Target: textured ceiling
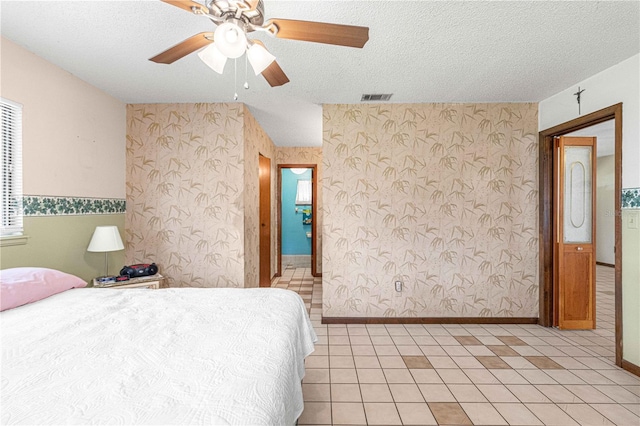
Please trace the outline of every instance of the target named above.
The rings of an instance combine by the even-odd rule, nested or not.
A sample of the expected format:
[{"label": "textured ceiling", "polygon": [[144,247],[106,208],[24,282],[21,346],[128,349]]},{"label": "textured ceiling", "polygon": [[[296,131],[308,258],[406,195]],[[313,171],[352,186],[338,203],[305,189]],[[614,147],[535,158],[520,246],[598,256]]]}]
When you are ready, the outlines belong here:
[{"label": "textured ceiling", "polygon": [[234,84],[234,62],[229,60],[223,77],[212,71],[193,54],[170,65],[154,64],[147,59],[194,34],[215,29],[211,22],[159,1],[2,1],[0,5],[2,35],[126,103],[187,102],[231,102],[237,86],[240,102],[245,102],[277,146],[320,146],[322,138],[322,103],[359,103],[362,93],[393,93],[392,102],[537,102],[640,52],[640,3],[636,1],[558,1],[344,1],[265,0],[265,17],[313,20],[370,27],[370,40],[363,49],[358,49],[271,38],[264,33],[254,36],[264,41],[292,82],[279,88],[272,88],[249,71],[250,90],[244,90],[245,58],[238,59],[238,79]]}]

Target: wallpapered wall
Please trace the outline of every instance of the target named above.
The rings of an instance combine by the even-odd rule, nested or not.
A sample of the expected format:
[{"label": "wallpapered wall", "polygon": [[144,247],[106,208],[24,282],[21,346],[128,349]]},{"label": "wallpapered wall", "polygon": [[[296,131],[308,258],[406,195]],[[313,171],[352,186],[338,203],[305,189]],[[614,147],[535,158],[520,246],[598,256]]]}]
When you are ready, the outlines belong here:
[{"label": "wallpapered wall", "polygon": [[[317,218],[313,218],[316,222],[317,235],[316,236],[316,273],[322,273],[322,248],[323,204],[323,190],[322,179],[323,175],[322,156],[323,149],[310,147],[278,147],[276,154],[277,164],[317,164],[317,175],[316,179],[317,185]],[[279,218],[279,214],[276,214],[276,218]]]},{"label": "wallpapered wall", "polygon": [[260,226],[259,217],[259,154],[271,159],[271,278],[276,272],[276,244],[277,240],[276,227],[276,203],[274,202],[276,190],[276,148],[271,140],[245,106],[244,111],[244,197],[245,207],[244,211],[245,229],[244,239],[245,245],[245,287],[259,287],[259,230]]},{"label": "wallpapered wall", "polygon": [[243,287],[245,278],[245,236],[244,145],[243,140],[244,108],[242,104],[222,103],[218,104],[140,104],[127,106],[127,162],[126,261],[132,263],[155,261],[161,266],[161,272],[168,277],[169,285],[179,287]]},{"label": "wallpapered wall", "polygon": [[[383,105],[325,105],[323,113],[324,218],[323,309],[325,317],[538,317],[538,257],[537,104],[388,104]],[[405,282],[402,293],[395,292],[393,283],[396,279]]]}]

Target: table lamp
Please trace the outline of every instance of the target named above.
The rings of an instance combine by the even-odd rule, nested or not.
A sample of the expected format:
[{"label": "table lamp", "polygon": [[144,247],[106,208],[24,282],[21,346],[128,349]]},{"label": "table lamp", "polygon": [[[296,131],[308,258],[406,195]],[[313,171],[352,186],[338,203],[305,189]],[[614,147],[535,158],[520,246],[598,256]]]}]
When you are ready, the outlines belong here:
[{"label": "table lamp", "polygon": [[108,276],[108,252],[123,250],[124,246],[117,226],[97,226],[94,232],[87,251],[92,252],[105,252],[105,276]]}]

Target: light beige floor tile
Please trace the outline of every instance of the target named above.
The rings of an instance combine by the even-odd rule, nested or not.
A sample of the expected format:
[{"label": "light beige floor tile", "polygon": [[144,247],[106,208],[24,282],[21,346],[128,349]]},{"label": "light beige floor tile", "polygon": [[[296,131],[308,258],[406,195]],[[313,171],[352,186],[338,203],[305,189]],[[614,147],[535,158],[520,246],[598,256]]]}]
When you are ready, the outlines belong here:
[{"label": "light beige floor tile", "polygon": [[302,383],[330,383],[329,369],[306,369],[304,378]]},{"label": "light beige floor tile", "polygon": [[442,346],[451,346],[460,345],[460,343],[452,336],[447,336],[437,335],[439,336],[434,336],[435,339],[438,344]]},{"label": "light beige floor tile", "polygon": [[557,382],[547,374],[546,375],[546,371],[552,371],[550,370],[546,370],[544,371],[535,369],[533,370],[526,369],[524,370],[515,370],[530,383],[535,385],[540,384],[554,384]]},{"label": "light beige floor tile", "polygon": [[544,372],[558,383],[563,385],[572,384],[585,384],[585,382],[577,376],[568,370],[548,370]]},{"label": "light beige floor tile", "polygon": [[378,356],[400,355],[400,354],[395,346],[387,345],[375,345],[374,348],[375,351]]},{"label": "light beige floor tile", "polygon": [[416,343],[412,337],[408,335],[404,336],[392,336],[393,343],[397,346],[405,345],[409,345],[411,346],[416,345]]},{"label": "light beige floor tile", "polygon": [[575,358],[564,356],[549,356],[550,360],[551,359],[566,369],[587,369],[588,367],[581,363]]},{"label": "light beige floor tile", "polygon": [[634,414],[621,405],[615,404],[592,404],[591,406],[610,421],[618,425],[640,425],[640,417]]},{"label": "light beige floor tile", "polygon": [[332,356],[351,356],[353,355],[352,351],[351,346],[336,345],[334,346],[330,346],[329,350],[329,354]]},{"label": "light beige floor tile", "polygon": [[352,345],[351,347],[354,356],[374,356],[377,354],[376,353],[373,346],[371,345]]},{"label": "light beige floor tile", "polygon": [[333,423],[334,425],[338,424],[345,425],[362,425],[366,424],[366,419],[364,411],[364,407],[362,403],[344,402],[346,403],[332,403],[331,407]]},{"label": "light beige floor tile", "polygon": [[472,384],[448,384],[447,386],[458,402],[487,402],[487,400],[476,386]]},{"label": "light beige floor tile", "polygon": [[344,327],[338,328],[333,327],[329,328],[329,333],[327,333],[331,336],[342,335],[348,335],[348,331],[347,328],[342,328]]},{"label": "light beige floor tile", "polygon": [[463,369],[463,371],[471,381],[472,383],[477,384],[500,384],[499,380],[487,369],[479,369],[473,368],[475,369]]},{"label": "light beige floor tile", "polygon": [[455,398],[446,385],[442,384],[419,384],[418,386],[426,402],[456,402]]},{"label": "light beige floor tile", "polygon": [[421,350],[417,345],[410,346],[400,345],[396,346],[396,347],[399,353],[403,356],[422,356],[423,352]]},{"label": "light beige floor tile", "polygon": [[529,384],[529,382],[516,371],[511,369],[492,369],[488,370],[503,384]]},{"label": "light beige floor tile", "polygon": [[502,356],[501,359],[514,369],[537,369],[537,367],[530,362],[525,358],[520,356]]},{"label": "light beige floor tile", "polygon": [[640,418],[640,404],[622,404],[626,409],[630,411],[637,416],[639,416]]},{"label": "light beige floor tile", "polygon": [[427,404],[428,403],[396,403],[396,407],[400,415],[403,425],[436,425],[437,423]]},{"label": "light beige floor tile", "polygon": [[396,403],[401,402],[424,402],[421,392],[416,384],[397,384],[389,384],[389,388],[392,394],[393,399]]},{"label": "light beige floor tile", "polygon": [[544,425],[555,426],[568,426],[579,425],[575,421],[555,404],[526,404],[527,408],[542,421]]},{"label": "light beige floor tile", "polygon": [[436,370],[430,369],[409,369],[416,383],[442,383],[442,380],[438,374]]},{"label": "light beige floor tile", "polygon": [[584,402],[576,396],[561,385],[536,385],[536,388],[543,394],[552,402],[557,403],[580,403]]},{"label": "light beige floor tile", "polygon": [[364,368],[382,368],[378,360],[378,357],[374,356],[354,356],[355,365],[357,369]]},{"label": "light beige floor tile", "polygon": [[495,354],[485,346],[466,346],[465,348],[474,356],[492,356]]},{"label": "light beige floor tile", "polygon": [[452,356],[452,360],[457,364],[458,368],[465,369],[486,369],[474,356]]},{"label": "light beige floor tile", "polygon": [[634,404],[640,404],[640,396],[633,393],[621,386],[615,385],[596,385],[595,388],[602,393],[612,399],[619,404],[625,403]]},{"label": "light beige floor tile", "polygon": [[382,369],[357,369],[357,374],[359,383],[387,383],[385,376]]},{"label": "light beige floor tile", "polygon": [[327,402],[304,402],[304,410],[298,421],[298,425],[329,425],[332,423],[331,412],[331,403]]},{"label": "light beige floor tile", "polygon": [[462,403],[460,404],[474,425],[507,425],[507,423],[493,406],[489,403]]},{"label": "light beige floor tile", "polygon": [[354,335],[350,334],[350,341],[352,345],[372,345],[371,338],[367,335]]},{"label": "light beige floor tile", "polygon": [[532,385],[507,385],[507,387],[511,392],[514,395],[522,402],[527,403],[547,403],[552,402],[542,394],[537,388]]},{"label": "light beige floor tile", "polygon": [[387,383],[391,384],[392,383],[415,383],[414,379],[411,373],[408,369],[383,369],[384,373]]},{"label": "light beige floor tile", "polygon": [[364,326],[355,325],[349,324],[347,328],[348,330],[348,334],[351,336],[361,335],[365,336],[369,336],[369,333],[366,327]]},{"label": "light beige floor tile", "polygon": [[590,385],[566,385],[565,387],[585,402],[589,404],[594,403],[616,403],[614,401],[592,386]]},{"label": "light beige floor tile", "polygon": [[471,383],[470,379],[466,376],[462,370],[458,369],[437,369],[437,371],[444,383],[449,384],[469,384]]},{"label": "light beige floor tile", "polygon": [[599,413],[588,404],[560,404],[557,406],[582,425],[613,425],[613,423]]},{"label": "light beige floor tile", "polygon": [[607,385],[612,384],[610,385],[616,384],[611,380],[604,375],[592,370],[572,370],[571,372],[583,380],[585,383],[593,385]]},{"label": "light beige floor tile", "polygon": [[330,384],[311,384],[307,383],[302,385],[304,401],[317,402],[327,402],[331,401],[330,390]]},{"label": "light beige floor tile", "polygon": [[432,345],[424,346],[426,345],[421,345],[419,346],[423,354],[428,357],[429,356],[448,356],[442,347],[438,345]]},{"label": "light beige floor tile", "polygon": [[329,368],[329,357],[327,356],[322,356],[310,355],[312,356],[308,356],[305,360],[305,368]]},{"label": "light beige floor tile", "polygon": [[450,357],[458,356],[461,357],[471,357],[471,353],[467,351],[467,350],[464,346],[460,346],[459,345],[455,346],[441,346]]},{"label": "light beige floor tile", "polygon": [[498,410],[502,417],[507,421],[509,425],[544,425],[524,404],[516,403],[494,403],[494,407]]},{"label": "light beige floor tile", "polygon": [[[330,334],[328,339],[329,345],[350,345],[349,335],[332,335]],[[330,328],[330,332],[331,334],[331,330]]]},{"label": "light beige floor tile", "polygon": [[369,425],[402,425],[402,423],[397,410],[395,404],[391,403],[364,403],[368,426]]},{"label": "light beige floor tile", "polygon": [[330,368],[335,369],[351,369],[355,368],[354,359],[352,356],[329,356],[329,364]]},{"label": "light beige floor tile", "polygon": [[476,386],[490,402],[495,403],[503,402],[506,403],[515,402],[519,402],[516,396],[511,393],[506,386],[499,384],[490,384],[488,385],[480,384]]},{"label": "light beige floor tile", "polygon": [[331,402],[361,402],[362,400],[360,392],[360,388],[358,384],[337,384],[333,383],[335,384],[331,384]]},{"label": "light beige floor tile", "polygon": [[327,345],[323,345],[317,344],[316,343],[314,352],[311,354],[314,356],[325,356],[329,354],[329,346]]},{"label": "light beige floor tile", "polygon": [[330,369],[330,377],[331,383],[358,383],[358,380],[355,369]]},{"label": "light beige floor tile", "polygon": [[414,342],[420,346],[434,345],[438,345],[439,346],[437,342],[432,336],[428,335],[424,335],[416,336],[414,334],[413,338]]},{"label": "light beige floor tile", "polygon": [[457,369],[460,367],[448,356],[428,356],[427,358],[433,367],[434,368],[438,369],[453,368]]},{"label": "light beige floor tile", "polygon": [[606,377],[610,379],[616,383],[622,385],[633,385],[640,386],[640,377],[634,375],[626,371],[620,370],[611,370],[606,372],[602,372],[606,375]]},{"label": "light beige floor tile", "polygon": [[365,402],[393,402],[393,398],[387,384],[360,384],[362,399]]},{"label": "light beige floor tile", "polygon": [[394,345],[393,341],[389,335],[370,335],[371,342],[375,345]]},{"label": "light beige floor tile", "polygon": [[378,358],[381,368],[407,368],[406,364],[401,356],[379,356]]}]

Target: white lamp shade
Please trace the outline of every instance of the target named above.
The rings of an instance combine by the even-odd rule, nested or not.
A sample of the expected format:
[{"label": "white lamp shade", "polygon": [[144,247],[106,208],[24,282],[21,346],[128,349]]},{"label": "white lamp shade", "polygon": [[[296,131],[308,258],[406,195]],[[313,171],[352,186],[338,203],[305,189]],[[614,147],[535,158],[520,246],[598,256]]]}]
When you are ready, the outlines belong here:
[{"label": "white lamp shade", "polygon": [[97,226],[95,230],[89,245],[87,251],[92,252],[106,252],[123,250],[124,246],[117,226]]},{"label": "white lamp shade", "polygon": [[248,49],[247,53],[248,59],[252,66],[256,75],[261,74],[276,58],[262,46],[256,43],[255,43]]},{"label": "white lamp shade", "polygon": [[219,51],[228,58],[238,58],[246,51],[247,41],[244,31],[236,24],[229,22],[225,22],[217,27],[214,33],[214,41]]},{"label": "white lamp shade", "polygon": [[221,53],[215,44],[211,44],[197,53],[202,61],[216,72],[222,74],[224,70],[225,65],[227,61],[227,57]]}]

